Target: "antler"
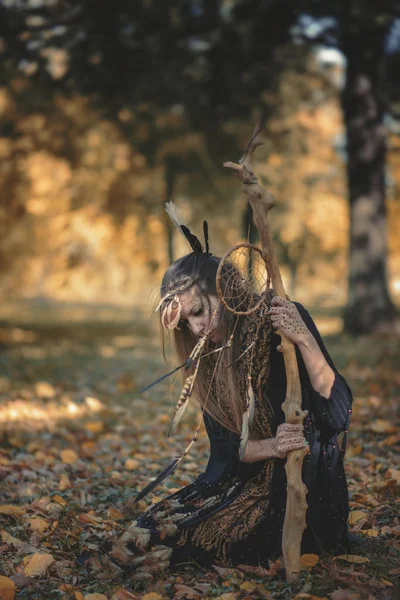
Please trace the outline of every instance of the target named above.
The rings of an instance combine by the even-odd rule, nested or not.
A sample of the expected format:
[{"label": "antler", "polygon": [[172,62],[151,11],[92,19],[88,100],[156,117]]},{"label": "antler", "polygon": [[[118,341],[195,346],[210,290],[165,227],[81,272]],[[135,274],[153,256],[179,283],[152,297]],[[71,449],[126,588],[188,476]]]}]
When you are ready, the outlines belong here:
[{"label": "antler", "polygon": [[[224,163],[224,167],[230,168],[235,171],[242,183],[242,190],[248,196],[255,222],[260,234],[263,257],[270,275],[273,288],[276,294],[285,298],[286,296],[272,239],[272,235],[269,220],[269,211],[275,204],[274,196],[261,187],[253,171],[252,162],[255,149],[262,144],[260,134],[262,126],[258,125],[255,129],[244,156],[239,163],[229,162]],[[305,448],[289,452],[285,468],[287,476],[287,500],[282,540],[282,549],[285,565],[287,581],[293,581],[300,570],[300,549],[303,532],[306,526],[306,521],[305,517],[307,508],[306,497],[307,489],[302,480],[302,462],[309,449]],[[301,424],[308,413],[301,408],[302,399],[301,388],[294,344],[278,329],[282,341],[278,348],[283,354],[287,381],[286,398],[282,405],[286,423]]]}]

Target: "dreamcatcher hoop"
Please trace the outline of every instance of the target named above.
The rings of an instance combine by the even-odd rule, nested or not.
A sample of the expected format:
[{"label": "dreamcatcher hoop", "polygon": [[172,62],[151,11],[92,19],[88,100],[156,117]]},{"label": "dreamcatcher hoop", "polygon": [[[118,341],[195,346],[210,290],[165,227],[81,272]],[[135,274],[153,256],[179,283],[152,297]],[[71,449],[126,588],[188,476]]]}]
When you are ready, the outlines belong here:
[{"label": "dreamcatcher hoop", "polygon": [[[260,308],[264,301],[269,288],[270,277],[260,248],[250,243],[241,243],[230,248],[221,259],[216,276],[216,288],[219,299],[226,309],[230,312],[238,316],[243,316],[251,314]],[[246,270],[254,270],[254,263],[253,252],[258,256],[257,260],[262,264],[262,269],[266,272],[265,283],[258,281],[257,282],[253,272],[246,275],[241,274],[240,267],[238,267],[238,258],[233,258],[235,253],[244,256],[246,251],[250,259],[244,258]],[[242,301],[235,298],[237,306],[232,306],[228,301],[226,292],[227,280],[230,276],[231,270],[236,279],[236,291],[243,294],[244,299]],[[253,290],[252,297],[253,301],[251,307],[245,310],[241,309],[240,304],[244,304],[249,300],[252,285],[259,288],[258,293],[256,289]],[[257,287],[253,284],[256,280]],[[233,295],[230,300],[234,300]]]}]

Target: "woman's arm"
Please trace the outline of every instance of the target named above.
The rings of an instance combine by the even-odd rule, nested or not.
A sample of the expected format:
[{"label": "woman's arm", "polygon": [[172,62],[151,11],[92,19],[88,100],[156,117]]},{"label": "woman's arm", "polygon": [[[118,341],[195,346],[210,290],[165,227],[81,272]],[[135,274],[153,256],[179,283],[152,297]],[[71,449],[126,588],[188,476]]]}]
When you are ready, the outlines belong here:
[{"label": "woman's arm", "polygon": [[[300,304],[287,301],[281,298],[273,298],[271,312],[273,316],[273,321],[282,321],[282,328],[285,334],[295,343],[301,383],[303,390],[303,397],[307,394],[306,408],[310,409],[316,421],[318,428],[323,429],[328,437],[346,429],[351,411],[352,399],[352,394],[345,380],[338,372],[325,346],[318,330],[312,318],[306,309]],[[290,305],[295,309],[281,311],[280,303]],[[280,355],[280,361],[284,370],[282,355]],[[281,318],[277,316],[281,312]]]},{"label": "woman's arm", "polygon": [[335,374],[332,368],[328,363],[322,351],[315,338],[307,326],[295,304],[281,297],[273,297],[271,304],[271,316],[274,327],[281,330],[290,341],[297,345],[302,357],[313,389],[325,398],[329,398],[335,378]]},{"label": "woman's arm", "polygon": [[308,443],[305,439],[302,425],[284,423],[278,426],[276,435],[275,437],[261,440],[249,440],[247,444],[246,450],[244,455],[243,462],[248,463],[256,462],[270,458],[285,458],[289,451],[303,448]]}]

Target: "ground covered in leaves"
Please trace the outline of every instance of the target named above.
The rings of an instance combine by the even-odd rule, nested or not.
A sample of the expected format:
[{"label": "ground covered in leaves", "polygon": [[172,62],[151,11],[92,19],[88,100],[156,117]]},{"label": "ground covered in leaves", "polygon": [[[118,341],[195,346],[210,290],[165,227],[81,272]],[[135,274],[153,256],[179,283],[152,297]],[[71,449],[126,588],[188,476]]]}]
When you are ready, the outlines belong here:
[{"label": "ground covered in leaves", "polygon": [[270,566],[270,570],[241,567],[233,570],[216,566],[207,572],[193,565],[150,583],[134,584],[125,576],[106,570],[96,559],[97,550],[121,533],[136,515],[154,501],[188,483],[205,468],[209,446],[204,434],[182,466],[150,497],[136,506],[131,503],[133,496],[177,454],[192,435],[198,415],[193,409],[172,441],[164,435],[175,400],[176,386],[166,382],[140,396],[138,389],[165,371],[158,342],[147,326],[127,322],[31,323],[26,318],[23,325],[5,321],[0,324],[0,580],[0,599],[125,600],[142,598],[146,600],[216,598],[223,600],[265,598],[353,600],[399,598],[400,525],[397,501],[400,481],[399,455],[400,431],[396,422],[400,385],[400,339],[394,335],[352,339],[341,335],[326,339],[334,359],[351,384],[355,399],[346,465],[351,496],[351,528],[359,540],[351,555],[341,557],[304,555],[302,572],[295,584],[287,585],[280,560]]}]

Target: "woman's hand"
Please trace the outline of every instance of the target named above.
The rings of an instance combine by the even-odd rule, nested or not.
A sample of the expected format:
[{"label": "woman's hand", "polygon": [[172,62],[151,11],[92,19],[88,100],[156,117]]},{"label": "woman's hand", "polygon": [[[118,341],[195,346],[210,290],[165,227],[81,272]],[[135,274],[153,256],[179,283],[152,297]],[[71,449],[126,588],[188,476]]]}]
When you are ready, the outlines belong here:
[{"label": "woman's hand", "polygon": [[303,431],[303,424],[294,424],[284,423],[278,426],[276,436],[270,440],[270,443],[274,452],[273,456],[283,459],[286,458],[288,452],[294,450],[302,449],[308,443],[305,439]]},{"label": "woman's hand", "polygon": [[304,448],[308,443],[305,439],[303,432],[303,425],[290,424],[284,423],[277,427],[276,437],[262,440],[249,440],[246,449],[243,462],[250,463],[259,461],[275,457],[284,459],[289,451]]},{"label": "woman's hand", "polygon": [[274,296],[271,302],[271,307],[270,311],[272,324],[275,328],[280,330],[289,340],[295,344],[299,344],[311,336],[310,332],[299,313],[295,305],[290,301],[278,296]]}]

